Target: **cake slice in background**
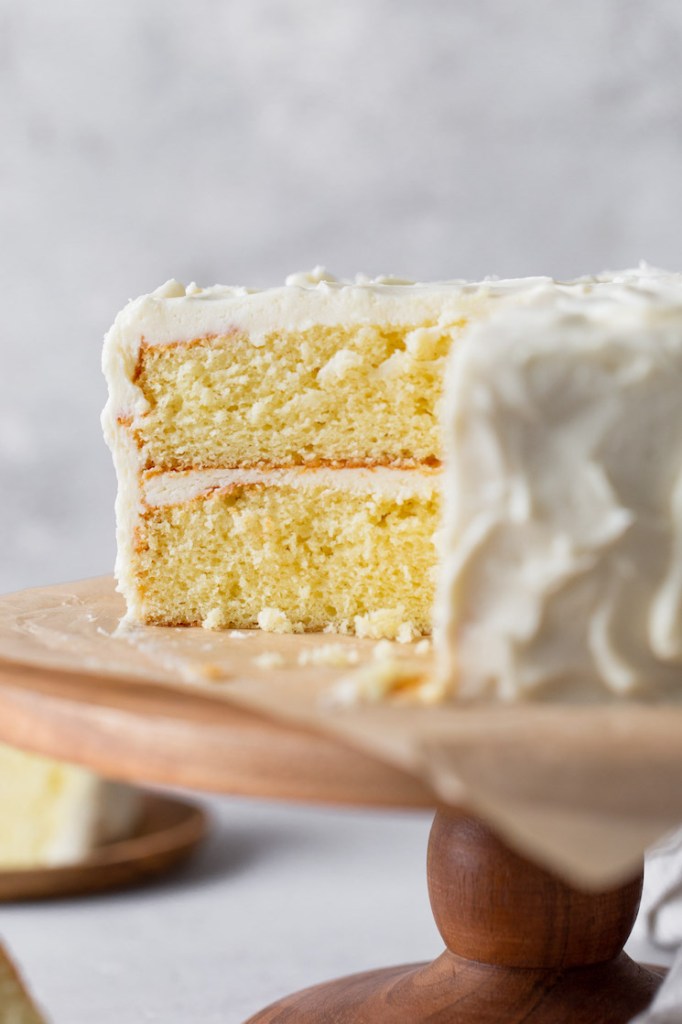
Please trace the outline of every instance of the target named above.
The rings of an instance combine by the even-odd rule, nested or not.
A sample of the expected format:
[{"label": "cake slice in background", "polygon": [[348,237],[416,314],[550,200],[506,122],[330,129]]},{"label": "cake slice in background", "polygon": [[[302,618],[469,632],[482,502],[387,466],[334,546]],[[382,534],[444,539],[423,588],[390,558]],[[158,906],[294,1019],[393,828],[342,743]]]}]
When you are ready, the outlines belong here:
[{"label": "cake slice in background", "polygon": [[42,1015],[28,992],[16,967],[0,943],[0,1024],[46,1024],[46,1020]]},{"label": "cake slice in background", "polygon": [[682,286],[679,276],[642,271],[576,294],[541,288],[526,302],[471,328],[452,353],[445,406],[444,557],[437,615],[441,675],[451,691],[465,697],[493,696],[504,699],[557,695],[578,699],[649,695],[682,697]]},{"label": "cake slice in background", "polygon": [[110,395],[102,420],[118,473],[116,574],[133,623],[200,624],[209,627],[260,627],[279,631],[331,629],[365,636],[409,639],[430,631],[437,562],[435,539],[440,519],[441,405],[444,363],[451,346],[471,318],[483,317],[498,300],[542,285],[544,279],[470,285],[460,282],[416,286],[387,279],[344,284],[319,272],[291,277],[286,286],[259,292],[238,288],[186,288],[174,282],[127,305],[106,337],[103,363]]},{"label": "cake slice in background", "polygon": [[0,744],[0,869],[28,868],[76,863],[86,858],[97,845],[125,838],[133,833],[141,814],[141,798],[138,790],[128,785],[104,780],[86,769],[25,752]]}]

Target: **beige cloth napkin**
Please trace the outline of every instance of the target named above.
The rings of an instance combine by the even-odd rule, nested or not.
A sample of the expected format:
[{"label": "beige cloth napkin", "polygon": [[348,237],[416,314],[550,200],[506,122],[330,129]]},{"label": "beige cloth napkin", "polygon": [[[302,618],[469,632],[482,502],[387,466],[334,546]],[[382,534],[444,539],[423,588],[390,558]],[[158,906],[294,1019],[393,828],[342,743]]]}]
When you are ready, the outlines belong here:
[{"label": "beige cloth napkin", "polygon": [[645,895],[642,911],[645,917],[648,939],[659,948],[670,950],[682,946],[682,829],[668,837],[649,852],[647,857]]},{"label": "beige cloth napkin", "polygon": [[656,997],[648,1010],[634,1018],[631,1024],[682,1024],[682,949],[680,949],[667,977],[658,992]]},{"label": "beige cloth napkin", "polygon": [[650,943],[664,950],[679,949],[666,979],[649,1009],[636,1017],[632,1024],[680,1024],[682,1020],[682,829],[670,835],[647,854],[644,891],[641,912],[646,935]]}]

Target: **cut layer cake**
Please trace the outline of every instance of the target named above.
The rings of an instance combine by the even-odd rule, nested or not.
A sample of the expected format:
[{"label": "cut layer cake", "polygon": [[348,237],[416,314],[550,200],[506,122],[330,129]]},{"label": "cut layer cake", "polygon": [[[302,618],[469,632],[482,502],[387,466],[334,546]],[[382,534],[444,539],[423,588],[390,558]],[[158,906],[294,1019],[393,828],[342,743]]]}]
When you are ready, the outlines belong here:
[{"label": "cut layer cake", "polygon": [[453,343],[471,320],[484,318],[501,298],[518,297],[546,280],[415,285],[388,279],[343,283],[317,272],[290,277],[284,287],[255,292],[242,288],[186,288],[174,282],[130,303],[119,315],[105,341],[104,368],[111,394],[102,420],[119,477],[117,577],[132,621],[161,624],[201,624],[213,628],[257,626],[278,631],[330,629],[364,636],[408,639],[430,631],[436,574],[440,497],[441,435],[440,414],[445,360]]}]

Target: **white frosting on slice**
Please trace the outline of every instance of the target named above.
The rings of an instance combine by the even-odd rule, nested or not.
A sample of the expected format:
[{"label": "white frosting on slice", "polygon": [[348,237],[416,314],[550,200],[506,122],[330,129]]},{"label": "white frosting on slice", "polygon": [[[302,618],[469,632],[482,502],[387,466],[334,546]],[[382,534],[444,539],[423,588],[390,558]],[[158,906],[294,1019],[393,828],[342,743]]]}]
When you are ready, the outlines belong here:
[{"label": "white frosting on slice", "polygon": [[111,392],[105,413],[105,427],[110,434],[112,420],[119,416],[135,417],[144,413],[147,404],[133,380],[141,343],[158,346],[238,331],[246,333],[255,347],[261,346],[270,334],[298,331],[317,325],[398,324],[411,325],[429,322],[443,328],[471,315],[479,317],[494,309],[500,299],[531,299],[536,292],[551,289],[587,292],[604,284],[670,279],[671,274],[643,265],[639,269],[611,273],[562,284],[543,276],[504,280],[492,278],[475,283],[458,280],[430,283],[415,283],[385,276],[371,279],[359,275],[355,282],[338,280],[319,267],[310,272],[290,275],[285,285],[262,290],[215,285],[204,289],[193,283],[187,287],[172,279],[151,293],[130,301],[116,318],[104,341],[103,368]]},{"label": "white frosting on slice", "polygon": [[506,280],[492,279],[477,283],[450,281],[424,284],[383,277],[372,280],[361,278],[357,282],[340,281],[318,268],[310,274],[291,274],[284,286],[260,290],[216,285],[204,289],[193,284],[187,287],[172,279],[151,293],[131,301],[118,315],[106,339],[105,360],[119,343],[136,350],[142,340],[156,346],[237,330],[247,333],[256,347],[272,332],[300,331],[315,325],[351,325],[360,323],[409,324],[426,320],[448,323],[461,318],[463,307],[497,296],[515,293],[548,284],[549,279],[541,277]]},{"label": "white frosting on slice", "polygon": [[578,295],[542,288],[526,305],[507,309],[466,331],[451,357],[446,401],[445,556],[437,613],[441,666],[448,679],[464,696],[494,695],[507,699],[545,692],[600,698],[610,694],[682,696],[682,279],[647,269],[616,276]]},{"label": "white frosting on slice", "polygon": [[156,507],[187,501],[213,491],[232,487],[260,485],[299,488],[322,488],[365,494],[389,495],[398,501],[417,496],[427,497],[439,488],[439,470],[422,467],[418,469],[400,469],[387,467],[335,468],[325,466],[312,468],[234,469],[210,469],[153,473],[145,476],[142,484],[143,500],[146,505]]}]

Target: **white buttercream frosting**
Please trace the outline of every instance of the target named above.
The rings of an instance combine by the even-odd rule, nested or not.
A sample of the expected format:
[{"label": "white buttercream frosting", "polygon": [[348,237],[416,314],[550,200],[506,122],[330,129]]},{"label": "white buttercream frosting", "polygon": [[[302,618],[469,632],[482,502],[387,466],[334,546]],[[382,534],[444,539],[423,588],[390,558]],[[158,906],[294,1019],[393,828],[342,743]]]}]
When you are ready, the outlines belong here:
[{"label": "white buttercream frosting", "polygon": [[542,692],[576,696],[653,695],[682,697],[682,278],[646,268],[612,275],[578,293],[540,288],[528,303],[507,309],[468,329],[452,353],[446,392],[445,554],[437,613],[442,672],[464,697],[492,694],[507,700]]},{"label": "white buttercream frosting", "polygon": [[284,286],[261,290],[217,285],[205,288],[170,280],[153,292],[131,301],[118,315],[105,339],[103,366],[110,388],[116,389],[113,397],[117,415],[133,415],[144,411],[139,391],[134,387],[133,377],[141,343],[157,346],[227,333],[232,330],[243,331],[255,346],[260,346],[273,331],[286,332],[304,330],[315,325],[352,325],[364,323],[407,324],[425,321],[446,325],[460,320],[468,308],[475,309],[492,297],[515,294],[548,284],[549,279],[540,277],[506,280],[492,279],[477,283],[452,281],[423,284],[387,277],[371,279],[360,276],[356,282],[338,280],[320,267],[310,272],[290,275]]}]

